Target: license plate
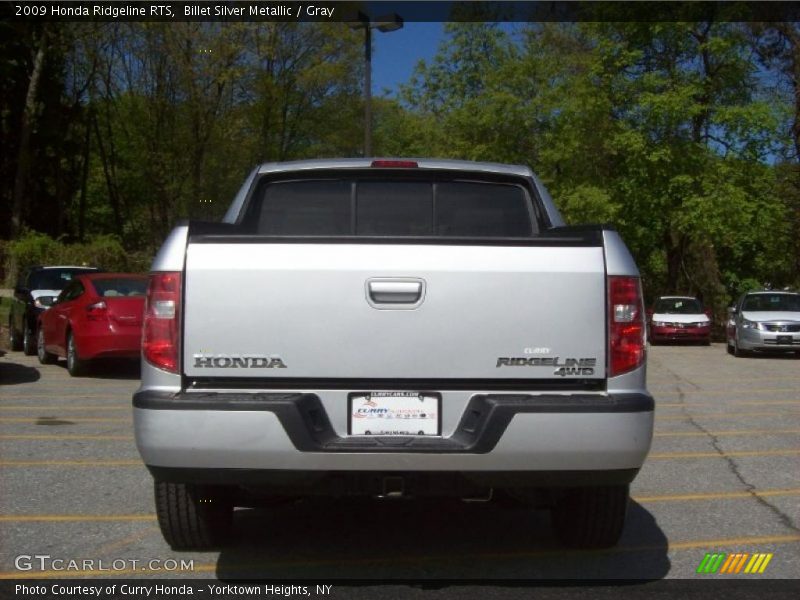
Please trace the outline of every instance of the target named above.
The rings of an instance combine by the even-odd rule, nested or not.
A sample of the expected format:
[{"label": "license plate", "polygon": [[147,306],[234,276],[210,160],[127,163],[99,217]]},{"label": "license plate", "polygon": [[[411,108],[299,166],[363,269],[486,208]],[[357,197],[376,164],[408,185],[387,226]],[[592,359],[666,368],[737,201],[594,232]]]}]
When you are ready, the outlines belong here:
[{"label": "license plate", "polygon": [[348,434],[353,435],[382,436],[440,436],[440,417],[441,399],[439,394],[423,392],[392,392],[366,392],[349,394],[349,421]]},{"label": "license plate", "polygon": [[776,336],[776,340],[777,344],[792,344],[793,342],[793,336],[789,335],[778,335],[780,336]]}]

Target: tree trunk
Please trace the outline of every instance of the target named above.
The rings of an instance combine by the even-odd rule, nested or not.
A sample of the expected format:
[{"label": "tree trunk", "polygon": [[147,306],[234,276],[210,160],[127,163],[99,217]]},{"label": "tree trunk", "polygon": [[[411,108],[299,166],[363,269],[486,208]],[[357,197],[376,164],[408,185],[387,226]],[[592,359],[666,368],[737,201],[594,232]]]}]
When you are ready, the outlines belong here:
[{"label": "tree trunk", "polygon": [[114,220],[115,233],[121,237],[122,235],[122,220],[116,187],[111,172],[111,167],[108,155],[104,144],[97,117],[97,113],[93,111],[93,123],[99,151],[107,186],[108,194]]},{"label": "tree trunk", "polygon": [[667,272],[667,289],[672,292],[677,291],[681,273],[681,267],[683,260],[683,244],[668,229],[664,236],[664,240],[666,252]]},{"label": "tree trunk", "polygon": [[43,67],[47,42],[47,32],[45,28],[42,33],[39,47],[36,53],[30,78],[22,117],[20,141],[17,162],[17,168],[14,186],[11,225],[11,238],[17,237],[25,223],[25,217],[27,205],[27,200],[25,196],[25,186],[30,168],[31,157],[30,148],[30,139],[35,117],[37,91]]},{"label": "tree trunk", "polygon": [[90,161],[91,137],[91,125],[93,117],[93,109],[90,107],[86,122],[84,145],[84,153],[83,160],[78,212],[78,239],[83,244],[85,237],[86,199]]}]

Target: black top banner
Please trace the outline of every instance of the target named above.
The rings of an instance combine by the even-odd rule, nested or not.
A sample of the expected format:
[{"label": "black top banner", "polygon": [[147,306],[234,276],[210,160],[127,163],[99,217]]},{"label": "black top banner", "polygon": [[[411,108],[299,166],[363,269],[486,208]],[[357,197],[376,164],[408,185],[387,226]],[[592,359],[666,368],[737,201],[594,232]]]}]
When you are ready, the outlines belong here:
[{"label": "black top banner", "polygon": [[762,1],[739,2],[731,1],[662,2],[582,1],[521,1],[517,2],[397,1],[366,2],[312,1],[224,1],[220,0],[168,1],[117,0],[113,1],[27,0],[23,1],[1,0],[0,5],[0,18],[6,21],[32,22],[37,21],[150,21],[157,22],[190,21],[339,22],[375,21],[386,15],[398,16],[405,22],[440,22],[449,21],[472,22],[613,22],[628,21],[651,22],[678,21],[754,21],[761,22],[800,21],[800,2]]}]

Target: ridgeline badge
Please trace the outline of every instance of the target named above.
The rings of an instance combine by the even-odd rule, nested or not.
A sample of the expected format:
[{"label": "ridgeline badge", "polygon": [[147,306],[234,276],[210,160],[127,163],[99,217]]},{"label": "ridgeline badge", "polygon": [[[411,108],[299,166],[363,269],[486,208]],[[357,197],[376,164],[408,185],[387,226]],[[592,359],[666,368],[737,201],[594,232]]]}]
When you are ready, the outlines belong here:
[{"label": "ridgeline badge", "polygon": [[557,367],[552,374],[564,377],[570,375],[593,375],[597,360],[594,358],[566,358],[563,362],[559,362],[559,357],[497,357],[496,368],[505,367]]}]

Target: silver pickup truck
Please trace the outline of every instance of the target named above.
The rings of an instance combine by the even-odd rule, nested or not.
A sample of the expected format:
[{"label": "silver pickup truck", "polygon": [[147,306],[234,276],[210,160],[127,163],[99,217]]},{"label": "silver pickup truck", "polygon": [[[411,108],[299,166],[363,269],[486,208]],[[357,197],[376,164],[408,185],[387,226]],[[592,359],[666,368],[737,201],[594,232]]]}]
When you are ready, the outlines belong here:
[{"label": "silver pickup truck", "polygon": [[532,508],[552,508],[554,528],[564,543],[581,548],[615,545],[623,529],[630,483],[642,465],[651,443],[655,404],[645,385],[645,322],[638,267],[617,232],[606,226],[565,226],[546,189],[527,167],[459,161],[354,159],[267,163],[251,172],[221,223],[190,223],[175,227],[153,262],[145,311],[141,386],[133,397],[136,442],[154,481],[157,514],[164,537],[174,549],[203,549],[221,545],[230,531],[234,506],[259,506],[279,497],[326,496],[512,498]]}]

